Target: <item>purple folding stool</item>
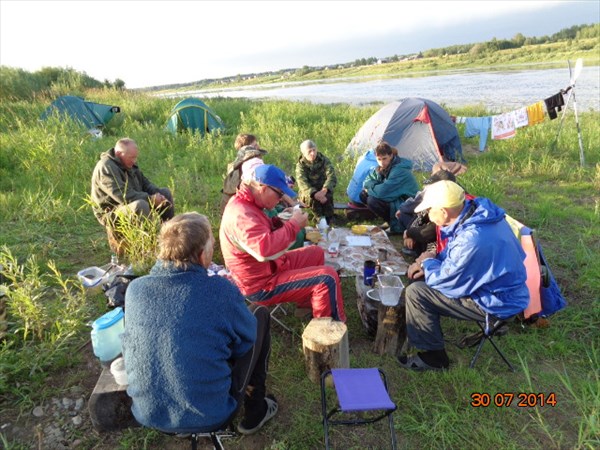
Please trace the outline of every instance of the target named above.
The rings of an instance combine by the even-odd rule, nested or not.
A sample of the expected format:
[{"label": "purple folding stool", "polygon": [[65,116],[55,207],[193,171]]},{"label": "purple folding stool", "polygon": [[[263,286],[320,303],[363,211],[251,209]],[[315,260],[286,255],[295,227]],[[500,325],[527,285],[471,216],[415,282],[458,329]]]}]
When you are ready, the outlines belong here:
[{"label": "purple folding stool", "polygon": [[[396,450],[396,440],[392,414],[397,408],[396,404],[391,400],[388,391],[386,375],[380,368],[357,368],[355,369],[333,369],[325,371],[321,377],[321,394],[323,421],[326,449],[330,449],[329,436],[329,425],[348,425],[352,426],[372,423],[387,417],[388,419],[392,448]],[[330,373],[332,376],[339,406],[328,411],[325,381]],[[346,415],[345,419],[331,420],[335,414]],[[364,412],[373,412],[368,415]]]}]

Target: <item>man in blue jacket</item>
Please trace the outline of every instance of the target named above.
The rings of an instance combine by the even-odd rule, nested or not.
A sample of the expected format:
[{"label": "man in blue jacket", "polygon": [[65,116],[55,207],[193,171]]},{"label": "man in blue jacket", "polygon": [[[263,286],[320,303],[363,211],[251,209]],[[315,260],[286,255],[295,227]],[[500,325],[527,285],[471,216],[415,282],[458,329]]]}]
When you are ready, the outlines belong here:
[{"label": "man in blue jacket", "polygon": [[525,309],[529,302],[529,293],[526,284],[525,254],[505,218],[505,212],[486,198],[465,199],[464,189],[452,181],[443,180],[426,187],[422,203],[414,210],[418,212],[428,210],[430,220],[440,227],[442,241],[448,241],[441,253],[425,252],[409,267],[408,276],[412,279],[424,277],[424,281],[414,282],[406,290],[406,318],[408,338],[411,344],[422,351],[413,356],[400,356],[399,361],[401,367],[416,370],[438,370],[448,368],[449,360],[444,347],[444,339],[440,324],[440,316],[452,317],[462,320],[485,321],[486,313],[501,319],[512,317]]},{"label": "man in blue jacket", "polygon": [[278,405],[274,397],[265,395],[270,343],[269,311],[263,306],[246,307],[244,298],[234,284],[220,276],[208,276],[207,269],[212,260],[214,240],[208,218],[196,213],[184,213],[163,224],[160,235],[159,260],[148,275],[131,281],[126,294],[125,332],[123,338],[123,353],[129,383],[127,393],[133,399],[132,412],[137,421],[145,426],[172,433],[208,432],[224,428],[232,421],[243,400],[244,414],[237,430],[244,434],[253,434],[277,413]]}]

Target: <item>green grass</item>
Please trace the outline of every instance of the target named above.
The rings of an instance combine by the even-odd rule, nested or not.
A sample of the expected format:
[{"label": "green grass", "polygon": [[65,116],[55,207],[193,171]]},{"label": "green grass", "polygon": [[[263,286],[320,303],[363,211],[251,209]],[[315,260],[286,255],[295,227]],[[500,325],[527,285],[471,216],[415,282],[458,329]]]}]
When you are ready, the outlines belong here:
[{"label": "green grass", "polygon": [[[229,127],[222,135],[203,137],[188,134],[172,136],[163,131],[173,101],[126,92],[98,91],[86,95],[91,101],[121,105],[122,111],[97,141],[70,123],[37,121],[47,102],[0,102],[0,258],[10,290],[6,303],[8,322],[0,346],[0,416],[13,420],[29,416],[33,407],[82,382],[90,373],[78,351],[90,337],[86,324],[106,311],[103,295],[85,295],[74,279],[78,269],[108,262],[110,258],[105,232],[95,219],[88,203],[91,173],[100,153],[110,148],[119,137],[128,136],[139,141],[141,168],[154,183],[172,188],[178,212],[195,210],[208,216],[218,237],[220,189],[226,165],[234,157],[233,140],[238,132],[255,133],[269,153],[265,159],[292,173],[301,141],[312,138],[337,167],[339,183],[337,197],[341,202],[356,161],[341,158],[348,141],[378,106],[316,105],[307,103],[212,100],[211,105]],[[513,363],[520,366],[515,374],[509,373],[489,347],[485,348],[475,371],[467,368],[473,350],[459,350],[450,343],[475,329],[469,324],[445,319],[443,325],[453,366],[447,373],[413,373],[400,370],[392,358],[375,355],[357,314],[353,279],[343,280],[353,367],[379,366],[388,373],[393,399],[400,405],[394,419],[401,448],[598,448],[599,427],[600,355],[598,344],[600,317],[600,156],[600,113],[585,113],[580,116],[588,165],[580,167],[574,118],[568,115],[557,147],[551,147],[559,121],[551,121],[519,131],[515,139],[490,142],[487,153],[465,151],[470,170],[460,179],[471,193],[489,197],[517,219],[536,229],[551,267],[570,305],[550,319],[550,329],[511,327],[511,332],[499,342]],[[301,347],[302,323],[291,316],[283,319],[296,331],[291,335],[274,326],[269,387],[280,400],[281,412],[261,435],[263,447],[277,449],[309,449],[322,447],[319,389],[306,378]],[[472,393],[556,392],[558,405],[540,408],[499,407],[475,408],[470,405]],[[343,430],[332,433],[337,448],[382,448],[385,429],[377,426],[363,430]],[[172,439],[149,430],[137,429],[115,434],[118,449],[164,448]],[[0,433],[4,448],[30,448],[35,434],[27,442]],[[85,435],[84,448],[115,448],[104,443],[105,436]],[[455,115],[484,114],[480,106],[450,110]],[[231,448],[249,448],[247,438],[231,442]],[[466,147],[476,146],[476,141],[462,140]],[[222,260],[217,245],[215,261]]]}]

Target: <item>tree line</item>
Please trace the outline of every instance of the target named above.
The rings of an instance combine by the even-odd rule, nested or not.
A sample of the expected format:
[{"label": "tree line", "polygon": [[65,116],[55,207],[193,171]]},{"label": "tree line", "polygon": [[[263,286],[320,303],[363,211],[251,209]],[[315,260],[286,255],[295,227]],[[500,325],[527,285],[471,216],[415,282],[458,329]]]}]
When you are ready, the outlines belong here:
[{"label": "tree line", "polygon": [[4,66],[0,66],[0,100],[29,100],[40,96],[54,97],[67,94],[83,96],[88,89],[125,89],[125,82],[117,78],[112,82],[106,79],[102,82],[90,76],[84,72],[79,72],[72,68],[45,67],[35,72],[30,72],[23,69]]}]

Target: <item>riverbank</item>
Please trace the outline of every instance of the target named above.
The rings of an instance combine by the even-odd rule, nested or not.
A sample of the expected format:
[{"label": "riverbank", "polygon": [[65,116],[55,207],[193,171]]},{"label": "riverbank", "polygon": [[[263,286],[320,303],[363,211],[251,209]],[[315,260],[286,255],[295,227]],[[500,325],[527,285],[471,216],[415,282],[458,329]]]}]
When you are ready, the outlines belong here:
[{"label": "riverbank", "polygon": [[344,79],[358,77],[430,76],[434,74],[445,74],[463,70],[477,71],[504,70],[530,70],[543,68],[554,68],[565,67],[568,60],[574,61],[578,58],[583,58],[585,66],[600,65],[600,39],[594,38],[534,45],[529,45],[514,49],[498,50],[492,53],[466,53],[417,58],[403,61],[345,68],[321,69],[291,69],[282,74],[257,76],[250,75],[246,76],[231,77],[225,82],[219,80],[208,82],[187,83],[176,88],[168,89],[150,89],[154,92],[166,94],[180,91],[267,84],[286,82],[303,82],[319,80]]}]

